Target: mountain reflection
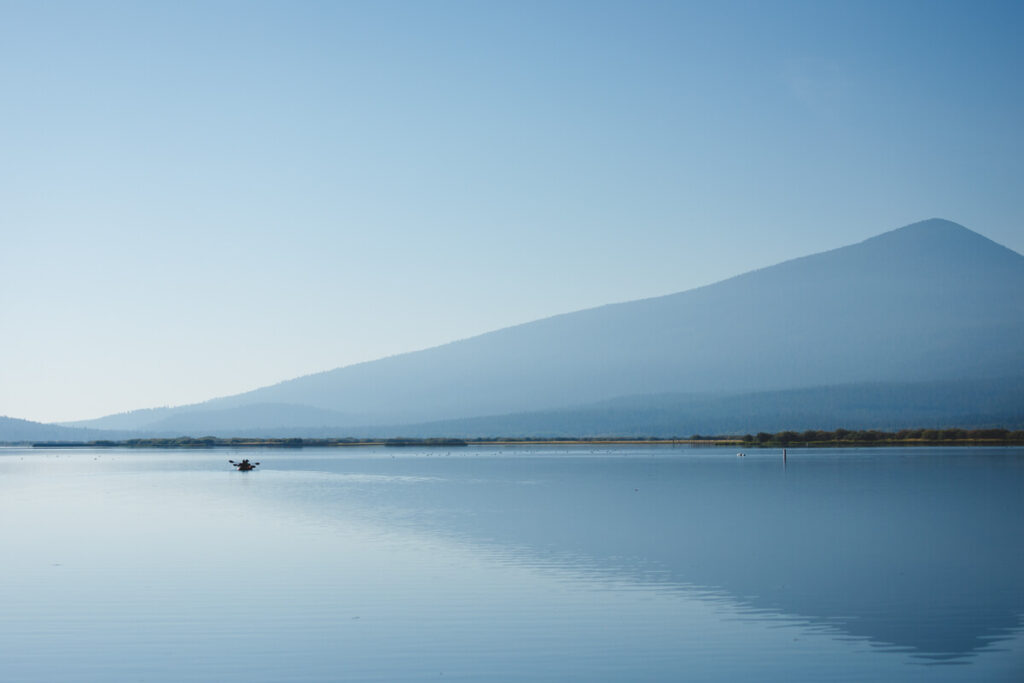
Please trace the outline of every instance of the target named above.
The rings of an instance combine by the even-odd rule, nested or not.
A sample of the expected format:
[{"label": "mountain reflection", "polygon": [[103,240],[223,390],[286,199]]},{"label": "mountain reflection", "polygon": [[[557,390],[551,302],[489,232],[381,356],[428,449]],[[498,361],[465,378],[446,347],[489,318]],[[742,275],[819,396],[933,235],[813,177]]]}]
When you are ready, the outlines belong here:
[{"label": "mountain reflection", "polygon": [[[577,452],[459,452],[451,457],[356,458],[344,461],[345,470],[434,477],[386,498],[390,511],[411,523],[475,542],[512,548],[516,561],[588,569],[689,591],[696,587],[726,593],[755,617],[766,612],[793,616],[884,646],[892,646],[937,663],[960,660],[1018,632],[1024,612],[1024,560],[1019,523],[1024,517],[1024,452],[1019,450],[903,450],[791,452],[786,469],[778,455],[758,452],[739,459],[726,452],[638,449],[606,455]],[[377,490],[372,504],[383,503]]]}]

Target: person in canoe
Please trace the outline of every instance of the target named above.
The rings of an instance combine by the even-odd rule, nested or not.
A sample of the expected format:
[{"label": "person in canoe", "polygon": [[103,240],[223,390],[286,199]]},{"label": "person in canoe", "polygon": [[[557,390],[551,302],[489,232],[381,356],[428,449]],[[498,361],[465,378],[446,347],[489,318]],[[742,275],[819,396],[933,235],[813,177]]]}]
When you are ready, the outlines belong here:
[{"label": "person in canoe", "polygon": [[240,471],[249,471],[254,469],[261,463],[257,462],[254,463],[249,461],[249,459],[244,459],[240,462],[236,462],[230,459],[229,462]]}]

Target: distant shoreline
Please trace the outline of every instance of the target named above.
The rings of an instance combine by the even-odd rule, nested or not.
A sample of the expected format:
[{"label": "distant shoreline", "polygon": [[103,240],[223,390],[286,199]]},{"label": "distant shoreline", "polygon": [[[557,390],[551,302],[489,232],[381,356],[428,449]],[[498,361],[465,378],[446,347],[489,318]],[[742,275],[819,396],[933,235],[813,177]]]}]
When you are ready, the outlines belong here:
[{"label": "distant shoreline", "polygon": [[688,438],[635,437],[525,438],[496,437],[467,439],[459,438],[390,438],[384,439],[326,438],[251,438],[191,437],[80,441],[50,441],[22,443],[35,448],[146,448],[188,449],[243,448],[326,448],[372,446],[399,447],[451,447],[480,446],[659,445],[663,446],[769,448],[838,448],[884,446],[995,446],[1024,445],[1024,432],[1001,429],[966,430],[952,428],[940,430],[921,429],[886,432],[874,430],[848,430],[763,433],[734,436],[708,436],[694,435]]}]

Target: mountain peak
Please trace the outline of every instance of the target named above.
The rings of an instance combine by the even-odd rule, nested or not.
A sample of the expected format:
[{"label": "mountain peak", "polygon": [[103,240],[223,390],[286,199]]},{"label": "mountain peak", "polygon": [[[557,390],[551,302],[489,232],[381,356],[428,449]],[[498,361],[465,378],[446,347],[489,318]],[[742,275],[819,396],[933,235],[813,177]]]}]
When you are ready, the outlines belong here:
[{"label": "mountain peak", "polygon": [[932,231],[960,232],[965,231],[973,234],[977,234],[962,225],[944,218],[935,217],[923,220],[890,231],[890,232],[911,231],[917,231],[921,232]]},{"label": "mountain peak", "polygon": [[933,269],[950,269],[950,276],[954,271],[966,276],[974,277],[976,269],[1018,270],[1024,260],[1024,256],[998,243],[955,222],[939,218],[932,218],[904,226],[881,234],[847,248],[860,253],[862,258],[901,267],[909,267],[910,262],[929,263]]},{"label": "mountain peak", "polygon": [[861,244],[890,243],[894,245],[929,244],[935,245],[945,244],[951,247],[961,246],[972,243],[978,245],[985,245],[1003,250],[1012,251],[978,233],[950,220],[939,218],[931,218],[917,222],[886,232],[863,241]]}]

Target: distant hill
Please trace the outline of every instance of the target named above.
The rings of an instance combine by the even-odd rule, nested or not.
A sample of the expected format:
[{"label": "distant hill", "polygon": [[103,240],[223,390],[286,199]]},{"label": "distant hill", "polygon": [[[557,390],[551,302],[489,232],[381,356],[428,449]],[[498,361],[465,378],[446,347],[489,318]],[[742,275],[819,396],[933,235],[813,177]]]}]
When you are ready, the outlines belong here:
[{"label": "distant hill", "polygon": [[[666,394],[623,397],[578,407],[409,425],[375,426],[348,430],[347,434],[359,437],[437,437],[484,438],[498,435],[517,438],[599,437],[603,436],[685,438],[696,434],[715,435],[817,429],[833,430],[838,428],[887,430],[958,427],[973,429],[997,427],[1024,430],[1024,377],[918,383],[873,383],[730,395],[710,394]],[[309,436],[333,436],[329,430],[310,430]]]},{"label": "distant hill", "polygon": [[211,411],[198,428],[182,432],[182,428],[146,431],[145,436],[173,437],[182,435],[333,438],[451,437],[470,438],[504,437],[521,438],[602,437],[688,437],[695,434],[712,435],[838,428],[892,430],[911,428],[992,428],[1024,429],[1024,376],[983,380],[959,380],[919,383],[871,383],[740,394],[658,394],[622,397],[568,408],[410,424],[374,425],[349,425],[346,421],[328,422],[321,411],[311,412],[308,420],[292,412],[290,424],[269,413],[263,424],[233,422],[218,411]]},{"label": "distant hill", "polygon": [[[898,384],[1024,376],[1024,257],[948,220],[932,219],[894,230],[854,245],[790,261],[682,293],[574,312],[504,329],[430,349],[346,367],[191,406],[136,412],[74,424],[82,426],[148,430],[171,428],[196,433],[234,427],[273,426],[268,404],[287,415],[278,426],[342,428],[449,421],[509,414],[576,410],[578,406],[633,396],[665,394],[705,396],[691,400],[715,403],[708,395],[739,395],[871,383]],[[965,395],[958,414],[970,415],[978,411]],[[713,431],[710,427],[694,425],[695,431]]]},{"label": "distant hill", "polygon": [[88,441],[106,439],[130,438],[131,434],[123,432],[110,432],[93,429],[63,427],[4,416],[0,416],[0,443],[23,443],[41,441]]}]

